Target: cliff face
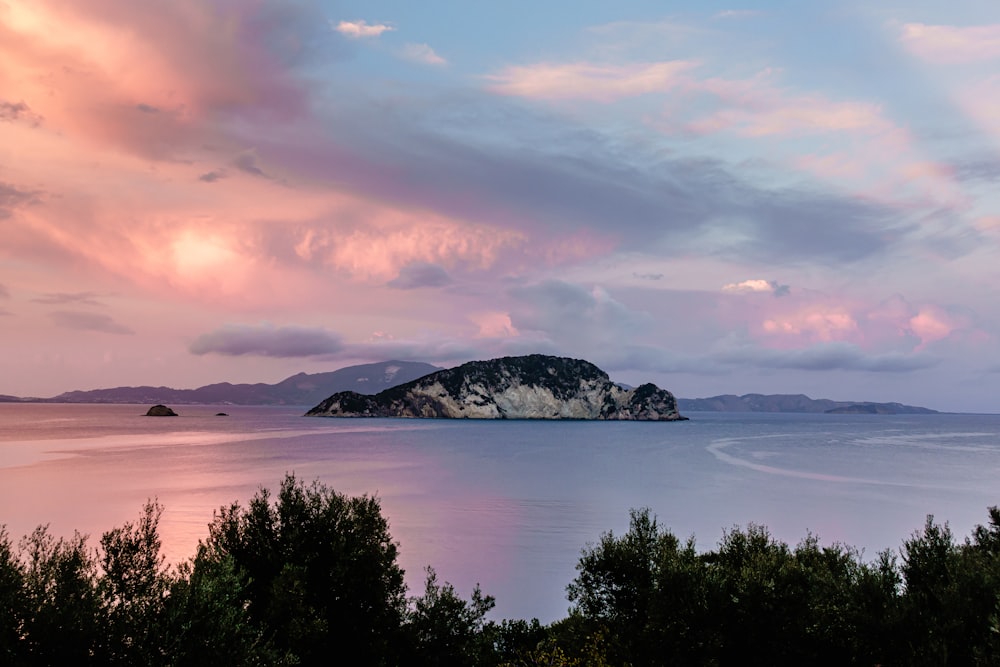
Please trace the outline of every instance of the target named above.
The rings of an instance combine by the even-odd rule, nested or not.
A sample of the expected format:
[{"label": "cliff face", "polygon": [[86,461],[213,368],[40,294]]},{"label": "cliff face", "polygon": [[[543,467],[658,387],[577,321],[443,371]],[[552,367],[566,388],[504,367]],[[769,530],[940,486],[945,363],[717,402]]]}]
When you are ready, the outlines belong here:
[{"label": "cliff face", "polygon": [[440,371],[369,397],[353,392],[342,392],[332,395],[308,412],[308,416],[355,417],[417,417],[438,418],[628,420],[672,421],[686,419],[678,414],[674,395],[649,383],[628,391],[612,383],[605,372],[587,361],[541,355],[530,355],[473,362],[451,369]]}]

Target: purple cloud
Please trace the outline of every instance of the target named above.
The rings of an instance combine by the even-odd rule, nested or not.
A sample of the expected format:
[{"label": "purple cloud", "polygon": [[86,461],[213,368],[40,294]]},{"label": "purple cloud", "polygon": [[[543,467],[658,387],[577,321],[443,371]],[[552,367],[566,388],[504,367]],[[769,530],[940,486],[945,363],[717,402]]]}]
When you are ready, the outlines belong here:
[{"label": "purple cloud", "polygon": [[8,218],[12,215],[14,210],[31,204],[37,201],[37,192],[28,191],[20,189],[12,185],[0,182],[0,220]]},{"label": "purple cloud", "polygon": [[401,268],[397,277],[387,283],[387,286],[397,289],[409,290],[425,287],[441,287],[451,283],[452,279],[444,268],[436,264],[423,262],[414,262]]},{"label": "purple cloud", "polygon": [[726,364],[752,366],[763,368],[820,371],[839,370],[877,372],[882,373],[904,373],[932,367],[939,363],[937,359],[924,354],[906,354],[895,352],[871,354],[852,344],[836,342],[815,345],[804,349],[780,350],[747,347],[725,352],[714,356],[719,361]]},{"label": "purple cloud", "polygon": [[50,305],[61,305],[73,303],[84,305],[99,306],[106,305],[94,298],[101,296],[93,292],[78,292],[76,293],[48,293],[36,298],[32,299],[33,302]]},{"label": "purple cloud", "polygon": [[109,315],[75,311],[57,311],[50,314],[50,317],[57,326],[77,330],[126,335],[135,334],[133,330],[114,321]]},{"label": "purple cloud", "polygon": [[281,327],[265,325],[226,325],[214,331],[200,336],[191,343],[189,350],[195,355],[216,354],[227,356],[251,355],[280,358],[306,357],[335,354],[345,349],[340,335],[322,328],[312,328],[291,326]]},{"label": "purple cloud", "polygon": [[0,121],[9,122],[24,121],[33,126],[37,126],[41,121],[41,117],[32,111],[29,106],[22,101],[15,103],[4,101],[0,101]]},{"label": "purple cloud", "polygon": [[225,170],[213,170],[199,176],[198,180],[208,183],[213,183],[226,177],[227,175]]},{"label": "purple cloud", "polygon": [[258,157],[254,151],[245,151],[236,157],[232,162],[233,166],[239,170],[250,175],[266,179],[272,178],[258,165]]}]

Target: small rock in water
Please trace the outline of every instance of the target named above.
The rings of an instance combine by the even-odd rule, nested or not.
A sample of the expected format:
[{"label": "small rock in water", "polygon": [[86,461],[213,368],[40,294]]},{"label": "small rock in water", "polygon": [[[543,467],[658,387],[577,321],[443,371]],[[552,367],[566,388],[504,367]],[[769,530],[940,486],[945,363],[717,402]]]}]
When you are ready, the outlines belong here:
[{"label": "small rock in water", "polygon": [[154,405],[147,411],[146,416],[179,416],[172,409],[166,406],[162,405]]}]

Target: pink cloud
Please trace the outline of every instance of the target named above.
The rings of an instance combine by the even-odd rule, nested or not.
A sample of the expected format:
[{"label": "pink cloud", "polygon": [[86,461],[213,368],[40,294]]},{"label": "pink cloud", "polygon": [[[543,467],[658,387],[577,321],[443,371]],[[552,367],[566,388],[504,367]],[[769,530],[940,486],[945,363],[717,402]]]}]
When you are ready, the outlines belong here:
[{"label": "pink cloud", "polygon": [[922,154],[910,132],[892,122],[878,105],[861,102],[831,100],[819,94],[798,94],[773,86],[764,74],[749,80],[713,79],[692,84],[691,89],[712,94],[722,108],[686,126],[688,130],[701,134],[727,132],[752,139],[838,136],[837,148],[823,152],[803,152],[790,158],[793,165],[831,182],[848,186],[868,197],[896,203],[909,199],[915,205],[964,205],[967,197],[957,183],[951,168],[928,159]]},{"label": "pink cloud", "polygon": [[930,306],[925,306],[913,317],[909,321],[909,328],[920,338],[921,342],[917,349],[923,349],[930,343],[947,338],[961,325],[941,309]]},{"label": "pink cloud", "polygon": [[819,294],[805,290],[798,290],[782,299],[758,299],[747,293],[740,294],[731,292],[727,317],[730,326],[735,328],[742,319],[750,336],[766,348],[792,350],[818,344],[839,343],[855,345],[860,349],[881,352],[921,352],[932,343],[972,332],[965,318],[952,314],[947,308],[929,303],[914,305],[897,295],[875,303],[863,297],[851,297]]},{"label": "pink cloud", "polygon": [[1000,140],[1000,75],[994,75],[969,83],[961,84],[957,87],[956,96],[959,104],[969,117],[973,119],[988,133],[992,135],[995,139]]},{"label": "pink cloud", "polygon": [[341,21],[334,25],[333,29],[337,32],[352,38],[370,38],[380,36],[382,33],[396,30],[392,26],[380,23],[376,24],[369,24],[363,20],[358,21]]},{"label": "pink cloud", "polygon": [[902,26],[899,38],[906,49],[918,57],[930,62],[944,64],[960,64],[1000,60],[1000,24],[963,27],[943,25],[930,25],[919,23],[907,23]]},{"label": "pink cloud", "polygon": [[423,43],[408,43],[401,49],[401,54],[404,59],[428,65],[439,66],[448,65],[447,60],[435,52],[435,50],[427,44]]},{"label": "pink cloud", "polygon": [[771,319],[764,320],[761,324],[761,329],[767,334],[782,337],[789,337],[810,342],[853,341],[859,337],[859,326],[853,315],[846,308],[810,308],[802,311],[790,313]]},{"label": "pink cloud", "polygon": [[667,61],[616,66],[585,63],[556,64],[546,63],[509,67],[496,74],[488,76],[490,90],[504,95],[553,100],[586,99],[604,102],[651,93],[664,93],[678,86],[683,80],[683,74],[697,65],[692,61]]},{"label": "pink cloud", "polygon": [[519,336],[520,332],[513,324],[509,313],[493,311],[470,314],[469,319],[473,321],[478,327],[477,338],[506,338]]},{"label": "pink cloud", "polygon": [[995,216],[984,216],[976,220],[976,226],[979,230],[990,233],[996,234],[1000,233],[1000,215]]},{"label": "pink cloud", "polygon": [[6,66],[0,76],[0,89],[18,91],[18,97],[44,118],[47,129],[100,144],[109,143],[147,157],[164,158],[211,140],[213,122],[221,114],[287,121],[304,113],[305,89],[289,67],[297,49],[279,37],[289,36],[297,17],[267,2],[218,5],[190,0],[144,6],[120,0],[95,0],[84,3],[61,0],[41,0],[12,6],[0,26],[0,50]]},{"label": "pink cloud", "polygon": [[790,90],[775,83],[778,71],[768,69],[745,79],[697,78],[694,61],[680,60],[664,62],[609,65],[586,63],[543,63],[509,68],[488,78],[492,92],[549,101],[584,100],[606,103],[637,95],[670,93],[663,116],[655,124],[668,133],[680,132],[707,135],[723,133],[750,140],[837,138],[834,149],[818,153],[796,147],[797,153],[788,158],[792,165],[871,197],[896,202],[906,197],[920,206],[965,205],[965,197],[948,168],[922,156],[911,133],[888,118],[880,104],[855,100],[837,100],[823,94]]},{"label": "pink cloud", "polygon": [[839,102],[817,94],[791,94],[776,87],[769,81],[773,73],[766,71],[750,79],[736,80],[714,78],[688,83],[690,91],[714,96],[721,104],[721,109],[689,124],[688,129],[700,134],[724,131],[732,131],[745,136],[756,137],[775,135],[789,135],[846,131],[883,131],[891,126],[883,117],[879,105],[860,102]]}]

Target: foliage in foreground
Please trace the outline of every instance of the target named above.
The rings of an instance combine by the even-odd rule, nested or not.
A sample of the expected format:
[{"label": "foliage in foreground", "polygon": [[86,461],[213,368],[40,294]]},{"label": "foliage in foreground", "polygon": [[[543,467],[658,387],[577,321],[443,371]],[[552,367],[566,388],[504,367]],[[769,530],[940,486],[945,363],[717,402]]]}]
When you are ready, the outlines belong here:
[{"label": "foliage in foreground", "polygon": [[235,504],[218,510],[195,557],[172,570],[164,564],[157,529],[162,507],[148,502],[137,520],[103,534],[96,549],[88,547],[86,537],[55,538],[42,526],[15,545],[0,526],[0,665],[306,665],[345,662],[360,665],[607,666],[772,664],[887,665],[1000,665],[1000,509],[989,509],[989,521],[961,543],[932,518],[899,549],[865,563],[856,550],[841,545],[823,546],[811,535],[793,548],[772,538],[762,525],[727,531],[715,550],[698,553],[693,539],[679,540],[646,510],[634,510],[625,535],[608,534],[582,552],[577,577],[569,585],[570,615],[548,626],[523,620],[487,621],[495,600],[477,589],[465,601],[429,567],[422,596],[408,598],[389,528],[376,498],[344,496],[316,482],[308,486],[288,475],[274,498],[263,488],[245,508]]}]

